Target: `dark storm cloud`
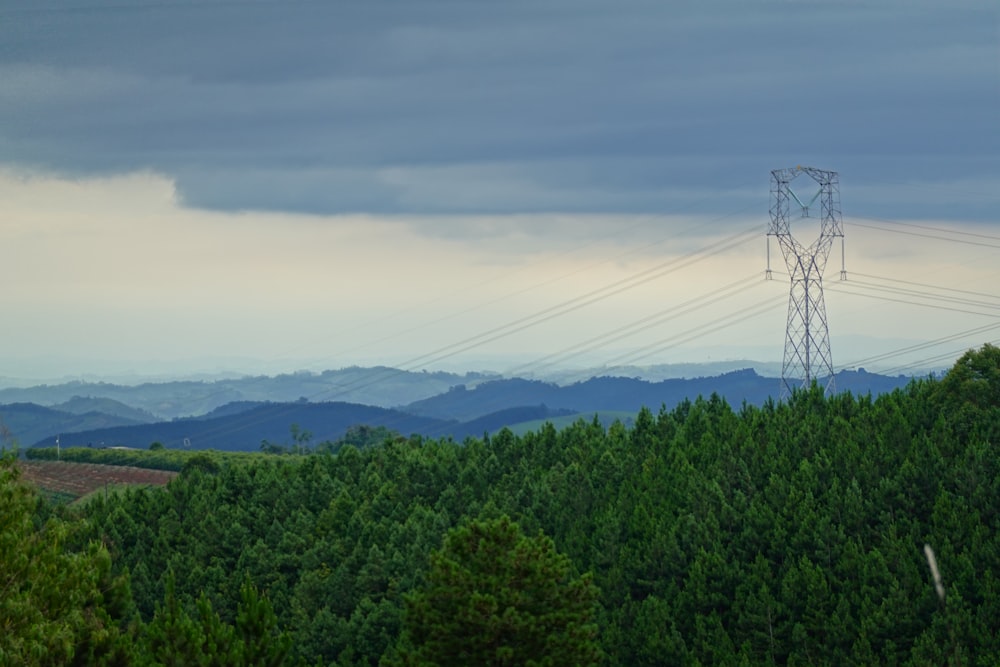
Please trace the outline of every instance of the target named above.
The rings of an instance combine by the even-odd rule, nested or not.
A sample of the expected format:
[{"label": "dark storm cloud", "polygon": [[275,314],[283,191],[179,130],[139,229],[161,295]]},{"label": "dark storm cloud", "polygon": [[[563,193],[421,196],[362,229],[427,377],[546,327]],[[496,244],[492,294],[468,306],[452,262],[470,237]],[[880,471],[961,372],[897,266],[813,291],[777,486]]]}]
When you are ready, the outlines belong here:
[{"label": "dark storm cloud", "polygon": [[[0,149],[4,162],[82,176],[150,169],[173,178],[186,205],[205,208],[380,213],[658,212],[732,210],[757,200],[750,194],[756,184],[766,198],[768,170],[803,163],[841,171],[843,181],[866,186],[848,208],[890,206],[892,217],[960,215],[994,220],[998,196],[959,197],[957,183],[995,193],[1000,172],[998,11],[992,3],[606,2],[301,2],[112,3],[30,1],[0,9]],[[879,183],[938,183],[942,197],[913,206],[904,195],[885,203]]]}]

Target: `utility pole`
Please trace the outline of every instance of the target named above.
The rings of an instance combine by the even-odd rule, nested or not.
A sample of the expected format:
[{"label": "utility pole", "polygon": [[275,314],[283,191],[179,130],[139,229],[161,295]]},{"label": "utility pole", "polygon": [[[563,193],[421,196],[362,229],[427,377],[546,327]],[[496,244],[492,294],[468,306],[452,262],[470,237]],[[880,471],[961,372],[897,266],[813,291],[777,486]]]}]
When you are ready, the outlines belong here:
[{"label": "utility pole", "polygon": [[[846,280],[846,269],[844,265],[844,237],[839,198],[839,176],[836,172],[798,166],[771,172],[770,222],[767,235],[768,241],[766,278],[771,280],[770,253],[770,237],[777,237],[791,280],[782,372],[782,396],[787,396],[797,387],[808,388],[812,382],[826,378],[825,391],[834,391],[834,373],[822,282],[828,258],[835,238],[840,237],[842,254],[840,280]],[[819,202],[820,235],[811,245],[805,246],[792,236],[791,219],[811,218],[810,209]],[[800,192],[809,193],[816,187],[815,194],[805,194],[801,199],[790,186],[801,176],[807,177],[796,184]]]}]

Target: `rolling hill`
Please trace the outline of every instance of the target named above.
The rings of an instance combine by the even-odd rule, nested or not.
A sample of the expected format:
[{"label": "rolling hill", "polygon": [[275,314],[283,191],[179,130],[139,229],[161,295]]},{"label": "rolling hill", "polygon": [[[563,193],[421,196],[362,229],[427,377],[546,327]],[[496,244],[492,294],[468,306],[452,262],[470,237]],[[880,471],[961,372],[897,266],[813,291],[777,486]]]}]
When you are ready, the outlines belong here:
[{"label": "rolling hill", "polygon": [[9,387],[0,389],[0,404],[29,402],[51,407],[78,401],[83,397],[91,399],[108,399],[150,413],[159,419],[174,419],[207,414],[220,406],[243,401],[259,402],[264,401],[289,402],[304,399],[312,402],[337,401],[385,407],[393,407],[436,395],[457,384],[472,385],[497,376],[473,372],[461,375],[443,372],[413,372],[385,367],[350,367],[321,373],[300,372],[271,376],[256,376],[208,381],[184,381],[150,382],[134,385],[74,381],[61,384],[29,387]]},{"label": "rolling hill", "polygon": [[[605,411],[622,411],[635,412],[645,405],[655,409],[663,405],[671,407],[687,398],[717,394],[734,406],[745,402],[758,405],[767,399],[780,395],[780,381],[772,377],[763,377],[750,368],[716,376],[685,379],[668,379],[657,382],[621,377],[597,377],[566,386],[534,380],[516,378],[484,382],[471,389],[461,385],[453,387],[447,392],[409,404],[401,409],[412,414],[439,419],[466,421],[481,415],[525,405],[547,405],[554,409],[587,414]],[[841,372],[835,377],[837,391],[850,391],[855,394],[882,393],[907,384],[911,379],[903,376],[888,377],[862,371]]]},{"label": "rolling hill", "polygon": [[19,443],[23,446],[49,436],[54,444],[56,435],[95,429],[131,426],[141,424],[139,420],[93,411],[79,414],[29,403],[0,404],[0,424],[5,430],[5,444]]},{"label": "rolling hill", "polygon": [[[472,388],[460,383],[439,394],[395,409],[347,402],[310,402],[304,399],[288,402],[239,400],[222,405],[201,416],[138,424],[105,414],[72,415],[39,406],[0,406],[22,416],[9,424],[23,442],[33,442],[41,446],[54,446],[55,436],[61,433],[64,446],[126,446],[144,448],[158,441],[171,448],[216,449],[234,451],[255,451],[264,443],[291,444],[291,425],[312,433],[311,444],[339,440],[352,425],[383,426],[406,435],[461,438],[495,432],[505,426],[554,418],[564,421],[576,414],[589,420],[596,414],[635,414],[643,405],[657,410],[662,404],[669,408],[686,399],[717,394],[732,405],[759,404],[779,394],[779,381],[747,369],[717,376],[652,382],[631,378],[601,377],[566,386],[519,378],[481,382]],[[881,376],[860,371],[838,373],[837,389],[858,394],[886,392],[906,384],[910,378]]]},{"label": "rolling hill", "polygon": [[[351,425],[361,424],[386,427],[403,433],[421,433],[431,435],[446,435],[450,426],[446,421],[412,415],[384,408],[339,402],[309,403],[296,402],[292,403],[264,403],[248,409],[220,416],[191,418],[137,425],[91,429],[62,435],[62,446],[121,446],[146,448],[153,442],[159,442],[169,448],[216,449],[226,451],[256,451],[264,440],[271,443],[291,443],[290,426],[294,424],[311,433],[313,444],[341,437]],[[54,435],[37,440],[35,446],[54,446]]]}]

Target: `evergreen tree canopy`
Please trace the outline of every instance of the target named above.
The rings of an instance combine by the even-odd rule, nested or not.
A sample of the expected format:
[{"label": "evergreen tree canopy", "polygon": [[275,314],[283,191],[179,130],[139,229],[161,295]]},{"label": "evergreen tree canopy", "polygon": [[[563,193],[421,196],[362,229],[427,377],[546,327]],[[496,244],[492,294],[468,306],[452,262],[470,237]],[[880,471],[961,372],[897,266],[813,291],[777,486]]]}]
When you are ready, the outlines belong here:
[{"label": "evergreen tree canopy", "polygon": [[[19,483],[9,463],[0,472],[0,664],[103,664],[120,657],[118,639],[126,638],[134,666],[190,654],[189,664],[309,664],[364,667],[392,664],[593,664],[599,657],[608,667],[654,665],[1000,665],[1000,440],[1000,349],[988,346],[963,356],[948,375],[879,396],[827,395],[819,388],[796,392],[786,401],[733,409],[717,395],[637,414],[633,427],[582,419],[561,430],[549,425],[519,436],[508,430],[464,441],[392,438],[362,449],[346,444],[336,455],[216,457],[213,472],[194,464],[165,488],[122,491],[56,513]],[[932,544],[946,595],[937,597],[923,545]],[[131,451],[128,456],[162,459],[166,452]],[[122,624],[133,604],[140,618]]]},{"label": "evergreen tree canopy", "polygon": [[126,651],[120,640],[120,629],[111,614],[124,612],[131,600],[125,578],[111,577],[111,560],[106,549],[93,542],[78,550],[69,549],[81,527],[52,517],[39,528],[34,523],[38,498],[32,489],[20,482],[13,458],[5,456],[0,461],[0,665],[19,665],[124,664],[127,660]]},{"label": "evergreen tree canopy", "polygon": [[597,629],[592,620],[597,591],[589,575],[572,578],[569,558],[556,552],[553,541],[541,534],[526,538],[517,525],[505,516],[495,520],[475,521],[449,532],[441,550],[434,552],[425,584],[406,598],[405,630],[412,645],[403,650],[404,665],[561,666],[597,665],[600,653],[595,637]]}]

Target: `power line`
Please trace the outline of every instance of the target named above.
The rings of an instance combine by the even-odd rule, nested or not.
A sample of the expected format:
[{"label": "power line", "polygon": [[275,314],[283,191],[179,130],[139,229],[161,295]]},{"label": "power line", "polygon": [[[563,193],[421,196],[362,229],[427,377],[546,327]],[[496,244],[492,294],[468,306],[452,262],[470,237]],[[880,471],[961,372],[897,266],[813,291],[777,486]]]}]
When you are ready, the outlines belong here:
[{"label": "power line", "polygon": [[600,288],[497,327],[488,330],[411,359],[398,367],[385,369],[384,373],[371,378],[348,383],[334,393],[330,390],[322,390],[308,398],[315,399],[328,396],[327,400],[383,382],[397,375],[414,370],[423,365],[437,362],[538,325],[634,288],[689,266],[742,244],[759,234],[761,225],[755,226],[709,244],[695,251],[644,270]]},{"label": "power line", "polygon": [[[413,370],[421,365],[434,363],[546,322],[651,281],[742,243],[758,230],[752,228],[704,247],[677,260],[662,263],[595,290],[411,359],[397,368],[387,369],[383,377],[369,378],[342,386],[331,398],[381,382],[397,374]],[[693,303],[709,298],[710,302],[731,296],[723,293],[747,279],[743,279],[672,309],[668,309],[571,346],[541,359],[550,366],[558,359],[564,360],[635,334],[653,326],[668,313],[687,314],[700,308]],[[609,363],[615,365],[630,363],[657,353],[764,313],[780,304],[768,299],[702,325],[612,359]],[[852,281],[851,287],[887,292],[896,296],[906,296],[943,301],[954,304],[994,307],[989,303]],[[848,294],[979,315],[984,313],[896,298],[860,293],[845,289]],[[330,394],[331,390],[324,390],[311,397],[316,398]],[[917,283],[921,287],[935,287]],[[745,285],[737,293],[750,287]],[[992,297],[981,293],[973,294]]]},{"label": "power line", "polygon": [[[659,245],[677,236],[673,234],[668,237],[626,250],[612,257],[595,262],[561,275],[500,296],[465,309],[393,333],[345,350],[341,350],[340,354],[349,354],[461,316],[560,281]],[[518,269],[483,281],[472,287],[453,291],[449,294],[430,299],[402,310],[338,332],[357,331],[373,325],[394,320],[406,314],[460,294],[521,274],[526,269]],[[553,255],[557,258],[569,256],[612,238],[621,237],[636,229],[657,221],[657,216],[641,216],[638,221],[583,244]],[[754,206],[749,205],[703,222],[698,222],[678,234],[682,235],[702,229],[705,224],[713,224],[745,212]],[[674,210],[678,213],[693,209],[715,198],[706,197]],[[292,349],[301,349],[316,343],[306,343]]]},{"label": "power line", "polygon": [[853,361],[845,365],[846,368],[854,368],[868,364],[875,363],[898,356],[934,347],[948,342],[998,329],[1000,329],[1000,323],[983,326],[920,343],[862,359]]},{"label": "power line", "polygon": [[878,218],[873,218],[861,216],[852,216],[857,219],[886,224],[942,233],[974,237],[1000,242],[1000,236],[971,232],[967,232],[959,230],[905,222]]},{"label": "power line", "polygon": [[889,286],[880,285],[863,281],[852,280],[848,281],[850,286],[858,286],[867,289],[878,290],[893,294],[905,296],[912,296],[944,302],[962,305],[983,307],[988,308],[1000,308],[1000,303],[993,303],[988,301],[976,300],[947,295],[938,295],[925,291]]},{"label": "power line", "polygon": [[943,291],[968,294],[975,296],[981,296],[1000,300],[1000,295],[939,286],[922,283],[901,279],[878,276],[852,271],[850,276],[859,276],[882,281],[894,282]]},{"label": "power line", "polygon": [[786,303],[784,295],[779,298],[771,297],[701,325],[687,330],[667,339],[640,348],[614,358],[608,362],[611,367],[626,365],[699,338],[709,335],[758,316]]},{"label": "power line", "polygon": [[[855,281],[846,281],[832,284],[833,290],[852,295],[892,302],[989,317],[1000,317],[1000,313],[981,312],[940,304],[943,303],[984,307],[988,309],[999,309],[1000,304],[932,293],[924,290],[915,290]],[[851,362],[844,367],[850,368],[878,362],[906,354],[936,347],[942,344],[970,336],[977,335],[1000,328],[1000,324],[993,323],[887,352]],[[975,296],[981,296],[996,300],[997,296],[985,293],[944,287],[911,281],[854,273],[858,275],[936,290]],[[925,364],[953,357],[953,353],[947,353],[919,361],[882,371],[883,374],[890,375],[909,368],[915,368]],[[894,296],[887,296],[859,292],[852,290],[856,286],[878,292],[884,292]],[[909,296],[942,303],[928,303],[899,297]]]},{"label": "power line", "polygon": [[903,230],[894,229],[860,223],[855,221],[847,220],[845,223],[852,226],[913,236],[976,246],[1000,249],[1000,244],[993,244],[981,242],[947,237]]},{"label": "power line", "polygon": [[513,376],[527,370],[535,370],[548,367],[632,336],[661,324],[662,320],[691,313],[755,287],[757,283],[749,283],[759,274],[755,273],[715,290],[698,296],[625,325],[567,347],[558,352],[547,355],[528,363],[506,370],[502,375]]},{"label": "power line", "polygon": [[850,281],[831,283],[829,287],[835,291],[842,292],[849,295],[900,303],[908,305],[919,306],[986,317],[1000,317],[1000,312],[996,313],[985,313],[946,306],[927,303],[923,303],[915,301],[853,291],[844,285],[851,285]]},{"label": "power line", "polygon": [[[908,369],[923,367],[932,363],[945,360],[955,360],[971,348],[966,347],[961,349],[955,350],[928,358],[909,364],[899,366],[883,371],[884,374],[889,375],[901,372]],[[990,341],[985,342],[989,344],[1000,344],[1000,339],[994,339]]]},{"label": "power line", "polygon": [[[707,245],[699,250],[657,265],[589,292],[455,342],[409,360],[397,368],[387,369],[383,377],[367,378],[341,386],[332,397],[364,388],[424,365],[434,363],[547,322],[657,279],[744,243],[759,232],[759,226],[755,227]],[[666,316],[686,315],[723,299],[730,298],[753,287],[745,278],[673,307],[575,344],[542,358],[539,362],[550,365],[634,335],[658,325]],[[611,359],[608,364],[617,365],[633,362],[761,315],[782,304],[771,297],[752,305]],[[996,304],[956,296],[936,295],[922,290],[879,285],[860,281],[851,281],[843,291],[858,296],[992,317],[1000,316],[946,306],[916,302],[898,297],[909,297],[975,307],[997,308]],[[447,320],[582,272],[584,268],[477,305],[471,308],[382,339],[387,340],[434,323]],[[920,288],[940,290],[992,299],[998,297],[984,293],[938,287],[921,283],[856,274],[876,280],[885,280]],[[899,352],[915,351],[956,339],[964,334],[957,334]],[[891,297],[861,293],[851,290],[855,287],[888,293]],[[943,238],[948,240],[987,247],[1000,247],[977,241]],[[922,233],[885,229],[892,232],[936,238]],[[311,398],[327,395],[333,390],[321,390]],[[996,325],[972,331],[980,333],[1000,326]],[[1000,241],[1000,238],[968,234],[972,236]],[[880,228],[859,223],[849,223],[876,229]],[[932,231],[949,232],[936,228],[925,228]],[[880,359],[898,355],[880,355]],[[622,255],[638,252],[632,249]],[[614,260],[604,260],[595,266]]]},{"label": "power line", "polygon": [[[640,246],[630,248],[607,259],[595,262],[555,277],[477,304],[471,307],[401,330],[395,330],[392,334],[375,339],[341,352],[345,354],[359,350],[462,316],[540,288],[591,270],[598,266],[618,261],[627,256],[642,252],[665,242],[679,235],[675,234],[669,237],[650,242]],[[483,340],[476,344],[438,358],[422,361],[427,357],[447,352],[452,346],[472,343],[475,339],[490,335],[506,327],[512,327],[566,305],[570,302],[565,302],[465,340],[444,347],[403,363],[401,366],[411,366],[416,362],[432,363],[446,359],[497,339]],[[709,251],[708,256],[724,251],[739,244],[741,235],[753,236],[752,228],[744,232],[728,237],[699,250],[683,255],[679,260],[672,259],[601,289],[609,289],[617,285],[639,277],[646,273],[689,259],[701,261],[693,258],[704,251]],[[643,216],[637,222],[579,246],[555,255],[557,257],[569,256],[596,244],[600,241],[627,233],[635,229],[657,221],[657,216]],[[438,297],[398,312],[353,327],[348,331],[356,331],[370,325],[393,320],[407,313],[448,297]],[[363,383],[359,386],[356,382],[348,383],[334,393],[329,389],[320,391],[308,397],[314,399],[329,394],[331,398],[344,395],[353,390],[363,389],[377,383],[358,381]],[[746,206],[706,221],[699,221],[678,234],[681,235],[701,229],[707,224],[716,223],[738,215],[751,207]],[[506,273],[501,276],[489,279],[477,285],[478,288],[523,272],[523,269]],[[691,209],[715,198],[705,198],[676,210],[682,211]],[[389,379],[395,372],[401,370],[406,371],[412,368],[387,368],[385,379]],[[713,252],[711,248],[736,238],[735,244],[722,247]],[[462,290],[456,290],[453,294],[469,291],[475,287]],[[515,331],[510,331],[508,335],[529,327],[523,326]],[[538,324],[553,318],[548,317],[537,322]],[[688,264],[683,264],[676,269],[684,268]],[[570,308],[567,313],[579,308]],[[296,349],[301,349],[307,345],[301,345]],[[654,276],[648,279],[652,280],[660,276]],[[586,298],[589,294],[578,298]]]},{"label": "power line", "polygon": [[[401,330],[397,330],[387,336],[372,340],[346,350],[341,350],[341,354],[347,354],[456,318],[565,279],[607,263],[612,262],[644,249],[663,243],[667,239],[662,239],[638,248],[632,248],[611,258],[599,261],[550,279],[545,280],[456,312]],[[526,269],[522,268],[482,281],[474,286],[452,291],[448,294],[439,296],[390,314],[338,332],[343,333],[361,330],[366,327],[394,320],[404,315],[463,293],[505,280],[524,272]],[[582,245],[556,254],[557,258],[569,256],[586,249],[601,241],[626,233],[647,224],[653,219],[649,215],[638,222]],[[305,344],[296,349],[302,349]]]},{"label": "power line", "polygon": [[428,364],[435,363],[546,322],[606,299],[687,267],[744,243],[759,232],[759,225],[748,229],[708,245],[679,259],[673,259],[563,302],[515,320],[410,359],[397,367],[399,371],[414,370]]}]

